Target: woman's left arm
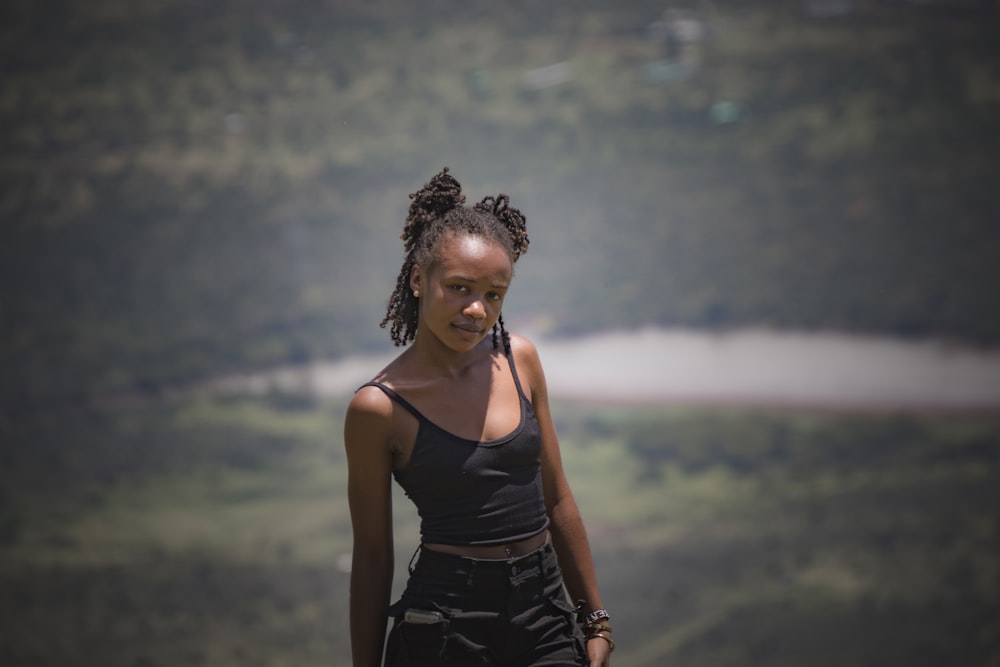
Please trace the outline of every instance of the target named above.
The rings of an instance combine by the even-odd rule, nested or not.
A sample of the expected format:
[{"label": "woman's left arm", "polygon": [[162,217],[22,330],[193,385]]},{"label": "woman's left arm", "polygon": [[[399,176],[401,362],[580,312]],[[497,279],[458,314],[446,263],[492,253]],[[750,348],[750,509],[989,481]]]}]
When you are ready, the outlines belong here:
[{"label": "woman's left arm", "polygon": [[[518,368],[540,426],[542,439],[541,464],[543,489],[552,538],[566,587],[573,601],[583,603],[583,612],[589,612],[603,608],[591,551],[583,521],[563,469],[559,444],[550,409],[544,372],[536,349],[530,341],[520,336],[512,336],[512,347]],[[610,643],[598,637],[589,641],[587,646],[592,667],[601,667],[608,664]]]}]

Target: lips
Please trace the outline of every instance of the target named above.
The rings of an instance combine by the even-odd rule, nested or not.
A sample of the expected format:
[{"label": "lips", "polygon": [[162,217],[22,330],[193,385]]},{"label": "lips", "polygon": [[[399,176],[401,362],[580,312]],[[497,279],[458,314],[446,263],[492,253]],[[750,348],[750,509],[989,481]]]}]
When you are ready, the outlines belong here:
[{"label": "lips", "polygon": [[483,329],[473,324],[451,324],[454,328],[462,332],[466,333],[470,335],[478,335],[482,334]]}]

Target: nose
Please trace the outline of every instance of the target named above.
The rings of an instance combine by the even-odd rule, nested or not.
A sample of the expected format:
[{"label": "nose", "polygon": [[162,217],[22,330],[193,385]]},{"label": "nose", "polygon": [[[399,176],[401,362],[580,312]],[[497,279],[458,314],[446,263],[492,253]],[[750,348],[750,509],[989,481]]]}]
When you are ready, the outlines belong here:
[{"label": "nose", "polygon": [[484,319],[486,315],[485,307],[480,299],[474,299],[467,304],[463,311],[464,314],[468,317],[479,320]]}]

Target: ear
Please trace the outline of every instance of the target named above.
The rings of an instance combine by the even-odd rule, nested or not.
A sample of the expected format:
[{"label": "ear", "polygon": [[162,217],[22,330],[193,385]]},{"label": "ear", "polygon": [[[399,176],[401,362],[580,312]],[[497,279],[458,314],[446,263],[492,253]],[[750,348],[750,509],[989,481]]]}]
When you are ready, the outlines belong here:
[{"label": "ear", "polygon": [[423,287],[423,278],[424,272],[418,264],[414,264],[411,270],[410,275],[409,283],[411,290],[418,293],[422,291]]}]

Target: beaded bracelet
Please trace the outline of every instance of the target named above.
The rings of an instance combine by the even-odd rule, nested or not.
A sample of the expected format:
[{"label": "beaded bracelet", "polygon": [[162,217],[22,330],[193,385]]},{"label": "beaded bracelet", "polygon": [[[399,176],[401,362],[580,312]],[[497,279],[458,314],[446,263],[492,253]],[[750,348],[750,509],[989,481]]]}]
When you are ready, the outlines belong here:
[{"label": "beaded bracelet", "polygon": [[589,623],[595,623],[602,620],[606,620],[610,618],[609,613],[604,609],[598,609],[591,612],[586,615],[585,620]]}]

